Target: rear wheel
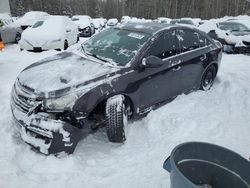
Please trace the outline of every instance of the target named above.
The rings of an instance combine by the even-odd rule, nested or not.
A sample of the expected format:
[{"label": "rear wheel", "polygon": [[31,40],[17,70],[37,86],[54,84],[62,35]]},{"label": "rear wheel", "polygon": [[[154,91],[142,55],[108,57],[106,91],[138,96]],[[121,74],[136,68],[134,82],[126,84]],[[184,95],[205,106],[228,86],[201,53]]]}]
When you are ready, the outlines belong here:
[{"label": "rear wheel", "polygon": [[213,85],[216,74],[216,69],[214,65],[211,66],[207,69],[203,75],[201,83],[200,89],[206,91],[210,89],[211,89],[211,88]]},{"label": "rear wheel", "polygon": [[64,50],[67,50],[68,46],[68,42],[69,41],[65,40],[64,45]]},{"label": "rear wheel", "polygon": [[106,125],[107,135],[110,142],[121,143],[122,143],[126,140],[126,136],[125,133],[127,128],[128,122],[128,109],[129,109],[126,105],[125,101],[125,97],[122,95],[117,95],[113,97],[112,97],[107,100],[106,107]]}]

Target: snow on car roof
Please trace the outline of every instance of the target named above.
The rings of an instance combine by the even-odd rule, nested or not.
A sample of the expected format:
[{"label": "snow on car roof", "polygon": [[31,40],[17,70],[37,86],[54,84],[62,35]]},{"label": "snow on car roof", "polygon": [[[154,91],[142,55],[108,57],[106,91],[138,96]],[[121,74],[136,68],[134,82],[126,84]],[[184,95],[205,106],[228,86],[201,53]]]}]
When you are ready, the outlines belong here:
[{"label": "snow on car roof", "polygon": [[90,16],[86,15],[75,15],[71,18],[74,19],[74,18],[81,19],[86,19],[90,20],[92,18]]},{"label": "snow on car roof", "polygon": [[31,12],[26,12],[28,13],[24,14],[23,18],[34,18],[35,17],[36,18],[37,17],[50,15],[48,13],[40,11],[29,11]]},{"label": "snow on car roof", "polygon": [[154,22],[143,22],[139,23],[130,23],[124,24],[120,26],[116,27],[119,28],[127,30],[131,30],[132,31],[145,33],[152,34],[152,35],[157,32],[163,29],[168,27],[172,27],[174,25],[170,24],[162,24]]}]

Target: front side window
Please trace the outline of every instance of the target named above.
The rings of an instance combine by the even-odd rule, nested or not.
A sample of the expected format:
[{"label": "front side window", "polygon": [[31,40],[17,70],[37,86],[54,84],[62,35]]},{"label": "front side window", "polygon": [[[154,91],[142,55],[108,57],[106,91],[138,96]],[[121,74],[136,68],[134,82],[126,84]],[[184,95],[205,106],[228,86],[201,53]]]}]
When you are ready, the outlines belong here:
[{"label": "front side window", "polygon": [[152,45],[149,50],[148,55],[151,56],[156,56],[162,59],[164,59],[175,55],[178,54],[178,49],[179,49],[176,36],[176,31],[168,31],[160,36]]},{"label": "front side window", "polygon": [[83,46],[85,53],[103,59],[108,62],[117,66],[125,66],[131,62],[131,61],[142,47],[148,40],[151,36],[151,35],[144,33],[137,32],[125,30],[115,29],[109,29],[107,30],[102,32],[96,35],[95,36],[84,43]]},{"label": "front side window", "polygon": [[200,47],[199,36],[200,35],[196,32],[191,30],[179,30],[179,33],[178,31],[177,37],[180,42],[181,47],[181,51],[184,52],[190,51],[196,49]]}]

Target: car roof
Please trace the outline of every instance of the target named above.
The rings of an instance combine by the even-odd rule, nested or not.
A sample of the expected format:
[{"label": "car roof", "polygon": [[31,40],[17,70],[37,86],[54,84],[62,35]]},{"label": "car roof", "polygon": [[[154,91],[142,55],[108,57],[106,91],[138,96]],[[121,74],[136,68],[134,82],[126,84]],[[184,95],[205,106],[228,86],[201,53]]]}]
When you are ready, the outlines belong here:
[{"label": "car roof", "polygon": [[176,26],[177,25],[170,24],[166,24],[154,22],[140,22],[136,23],[129,23],[123,24],[119,26],[115,27],[121,29],[128,30],[136,32],[146,33],[152,35],[153,35],[158,32],[165,29]]},{"label": "car roof", "polygon": [[130,23],[122,24],[118,26],[114,27],[115,28],[131,31],[143,33],[145,33],[153,36],[159,33],[159,32],[168,30],[172,28],[175,29],[185,29],[192,30],[201,34],[206,34],[205,32],[191,25],[186,25],[172,24],[153,22],[144,22],[140,23]]}]

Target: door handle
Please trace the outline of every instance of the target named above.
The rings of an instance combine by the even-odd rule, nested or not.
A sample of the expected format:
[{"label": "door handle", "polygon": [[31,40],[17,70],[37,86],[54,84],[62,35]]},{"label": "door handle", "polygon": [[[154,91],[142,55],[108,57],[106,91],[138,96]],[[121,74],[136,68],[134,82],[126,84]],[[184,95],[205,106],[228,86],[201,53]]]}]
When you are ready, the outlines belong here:
[{"label": "door handle", "polygon": [[203,61],[207,58],[206,54],[204,54],[201,58],[200,56],[200,60]]},{"label": "door handle", "polygon": [[181,66],[178,66],[172,69],[175,73],[176,72],[179,71],[181,68]]}]

